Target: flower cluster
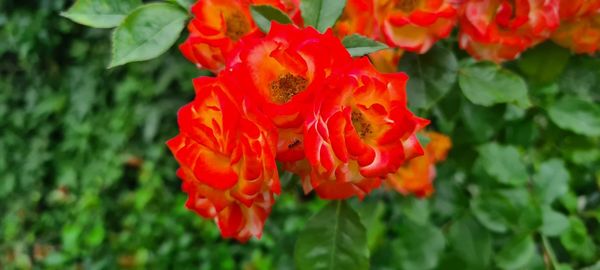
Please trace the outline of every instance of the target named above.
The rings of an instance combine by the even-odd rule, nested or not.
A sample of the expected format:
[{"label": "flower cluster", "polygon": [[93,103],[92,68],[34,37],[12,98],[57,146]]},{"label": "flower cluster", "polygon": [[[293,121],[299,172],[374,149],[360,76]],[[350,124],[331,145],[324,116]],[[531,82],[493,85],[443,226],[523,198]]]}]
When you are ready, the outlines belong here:
[{"label": "flower cluster", "polygon": [[587,53],[592,54],[598,51],[600,47],[600,1],[596,0],[585,0],[571,1],[561,0],[560,5],[560,14],[562,22],[559,28],[552,34],[552,40],[558,44],[567,48],[577,53]]},{"label": "flower cluster", "polygon": [[408,163],[395,173],[388,176],[386,180],[386,184],[403,194],[414,194],[418,197],[428,197],[434,192],[433,184],[436,174],[435,164],[445,160],[448,152],[452,145],[450,138],[442,134],[434,132],[427,132],[421,134],[430,141],[425,148],[425,154],[408,161]]},{"label": "flower cluster", "polygon": [[[341,37],[357,33],[387,43],[390,47],[417,53],[426,53],[435,42],[450,35],[455,25],[459,26],[458,37],[459,45],[476,59],[500,62],[515,59],[524,51],[550,38],[558,44],[568,48],[577,53],[593,53],[597,51],[600,43],[600,0],[519,0],[437,0],[433,1],[417,0],[349,0],[342,16],[335,27],[336,34]],[[399,57],[392,57],[401,53],[389,52],[372,56],[372,61],[385,72],[391,67],[396,67]]]},{"label": "flower cluster", "polygon": [[[259,31],[250,14],[250,4],[270,5],[286,13],[296,25],[303,25],[299,0],[203,0],[193,6],[194,19],[189,24],[190,35],[180,49],[190,61],[217,74],[215,78],[202,78],[195,81],[196,99],[179,111],[180,134],[167,143],[181,167],[178,174],[188,195],[187,207],[204,217],[215,220],[224,236],[244,241],[259,236],[280,189],[277,166],[299,175],[305,193],[314,191],[322,199],[362,198],[383,184],[402,193],[425,197],[432,194],[435,164],[443,160],[451,146],[450,139],[433,131],[420,134],[431,141],[424,150],[416,136],[429,122],[414,115],[408,108],[405,90],[408,77],[403,73],[396,73],[396,66],[404,51],[424,54],[439,40],[448,37],[457,24],[459,45],[475,58],[500,62],[516,58],[525,50],[550,38],[577,53],[595,53],[600,43],[600,0],[359,0],[349,0],[335,27],[322,34],[314,29],[273,23],[267,35]],[[373,53],[368,57],[352,58],[339,39],[355,33],[378,39],[396,49]]]},{"label": "flower cluster", "polygon": [[460,27],[459,40],[460,46],[466,50],[477,59],[492,60],[498,62],[515,59],[520,53],[550,37],[551,33],[559,26],[559,0],[533,0],[523,1],[501,0],[468,0],[460,8]]},{"label": "flower cluster", "polygon": [[273,23],[267,36],[251,34],[242,37],[230,51],[224,69],[214,78],[202,78],[195,81],[196,99],[179,111],[180,134],[167,143],[181,167],[178,174],[183,181],[183,189],[189,196],[186,206],[205,218],[214,219],[224,236],[246,241],[252,236],[260,237],[265,222],[280,188],[276,160],[285,168],[300,175],[306,192],[314,190],[323,199],[343,199],[355,196],[362,198],[372,190],[380,186],[387,176],[398,171],[408,159],[424,154],[415,134],[429,123],[408,111],[405,88],[408,77],[404,73],[384,74],[377,71],[366,57],[353,59],[331,30],[323,34],[313,29]]},{"label": "flower cluster", "polygon": [[384,40],[388,45],[410,51],[420,53],[426,53],[436,41],[449,36],[456,22],[457,11],[450,1],[438,0],[433,1],[425,0],[349,0],[343,15],[335,30],[342,36],[353,33],[359,33],[377,39]]},{"label": "flower cluster", "polygon": [[271,5],[285,11],[290,15],[300,19],[299,9],[299,5],[296,0],[203,0],[196,3],[192,8],[192,12],[194,16],[188,26],[189,36],[185,42],[180,47],[181,51],[187,59],[194,63],[201,68],[207,69],[214,72],[218,72],[224,68],[228,57],[236,44],[243,36],[252,33],[260,35],[254,22],[250,14],[250,4],[262,4]]}]

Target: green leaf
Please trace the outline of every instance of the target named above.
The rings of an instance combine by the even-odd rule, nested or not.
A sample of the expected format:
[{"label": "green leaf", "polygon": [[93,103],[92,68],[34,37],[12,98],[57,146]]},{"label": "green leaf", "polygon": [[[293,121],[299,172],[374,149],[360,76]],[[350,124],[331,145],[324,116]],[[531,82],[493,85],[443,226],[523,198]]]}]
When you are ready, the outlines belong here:
[{"label": "green leaf", "polygon": [[300,6],[301,12],[304,22],[305,26],[312,26],[319,31],[322,32],[333,26],[342,13],[344,8],[346,4],[346,0],[301,0]]},{"label": "green leaf", "polygon": [[564,231],[568,229],[570,225],[568,217],[559,212],[555,211],[548,206],[543,208],[542,211],[543,223],[540,232],[546,236],[552,237],[561,235]]},{"label": "green leaf", "polygon": [[535,256],[536,252],[535,244],[531,236],[524,237],[515,237],[504,246],[495,258],[496,264],[502,269],[523,269],[523,267],[529,263],[531,259]]},{"label": "green leaf", "polygon": [[436,227],[429,224],[418,224],[407,220],[398,227],[399,234],[397,239],[392,243],[394,260],[399,268],[407,270],[425,270],[432,269],[437,266],[445,246],[445,238],[441,231]]},{"label": "green leaf", "polygon": [[484,193],[472,199],[470,206],[474,215],[481,224],[491,231],[499,233],[504,233],[508,231],[510,225],[513,223],[511,219],[511,203],[508,198],[497,193]]},{"label": "green leaf", "polygon": [[469,100],[475,104],[485,106],[490,106],[501,103],[513,103],[523,107],[529,107],[531,104],[527,92],[528,92],[526,83],[521,77],[510,71],[505,69],[498,65],[490,62],[480,62],[467,64],[460,69],[459,74],[459,84],[463,93]]},{"label": "green leaf", "polygon": [[533,178],[536,194],[538,194],[544,203],[551,204],[554,200],[568,192],[568,184],[570,177],[568,170],[567,170],[563,161],[556,159],[552,159],[541,164],[539,171],[535,174]]},{"label": "green leaf", "polygon": [[77,0],[66,12],[62,12],[61,15],[73,21],[90,27],[101,28],[110,28],[118,26],[129,12],[142,4],[142,0]]},{"label": "green leaf", "polygon": [[458,62],[454,53],[450,50],[439,45],[435,45],[425,54],[405,53],[401,59],[398,70],[403,71],[409,75],[407,90],[409,104],[412,108],[421,109],[429,109],[448,93],[453,87],[456,82],[458,69]]},{"label": "green leaf", "polygon": [[490,233],[483,227],[471,216],[464,216],[459,219],[451,226],[448,237],[451,244],[456,255],[469,265],[476,269],[488,269],[492,255],[492,238]]},{"label": "green leaf", "polygon": [[489,175],[494,177],[501,183],[516,186],[524,185],[528,179],[528,174],[525,166],[517,149],[512,146],[503,146],[496,143],[490,143],[478,147],[479,157],[485,170]]},{"label": "green leaf", "polygon": [[558,126],[563,129],[569,130],[581,135],[590,136],[600,136],[600,106],[587,100],[580,99],[575,97],[566,96],[561,99],[547,108],[551,120]]},{"label": "green leaf", "polygon": [[600,270],[600,261],[599,261],[593,265],[586,267],[580,270]]},{"label": "green leaf", "polygon": [[255,22],[262,32],[267,33],[270,31],[271,23],[273,21],[283,24],[289,24],[293,21],[284,13],[280,10],[270,5],[251,5],[250,10],[251,14]]},{"label": "green leaf", "polygon": [[468,139],[470,144],[487,142],[494,137],[497,132],[503,127],[504,123],[502,115],[503,115],[503,108],[500,106],[492,108],[489,108],[473,104],[465,99],[461,102],[460,111],[462,121],[469,132],[470,136],[460,139]]},{"label": "green leaf", "polygon": [[131,62],[148,60],[157,57],[167,51],[177,40],[185,24],[188,14],[178,6],[167,3],[151,3],[143,6],[134,10],[115,31],[113,37],[113,56],[109,68],[119,66]]},{"label": "green leaf", "polygon": [[299,236],[296,244],[294,257],[297,268],[301,270],[338,269],[342,270],[353,269],[360,270],[369,268],[369,254],[367,243],[366,231],[359,218],[358,214],[344,201],[333,201],[309,220],[306,226]]},{"label": "green leaf", "polygon": [[549,41],[541,44],[532,49],[527,50],[520,58],[518,61],[518,65],[520,69],[526,76],[539,83],[548,83],[556,81],[565,68],[571,55],[568,49],[563,48]]},{"label": "green leaf", "polygon": [[193,6],[196,1],[194,0],[168,0],[171,2],[175,3],[184,8],[187,10],[190,10],[192,6]]},{"label": "green leaf", "polygon": [[359,211],[360,216],[362,221],[366,228],[370,228],[367,231],[367,239],[369,250],[372,251],[376,249],[379,244],[386,238],[384,238],[386,231],[386,225],[383,221],[383,216],[385,212],[385,205],[383,202],[371,203],[363,202]]},{"label": "green leaf", "polygon": [[590,236],[588,232],[584,222],[580,218],[572,216],[569,219],[570,226],[568,230],[560,235],[560,240],[565,249],[571,254],[574,258],[579,259],[585,262],[592,262],[594,258],[597,254],[596,252],[597,248]]},{"label": "green leaf", "polygon": [[560,90],[570,96],[577,96],[583,99],[588,99],[598,97],[600,82],[600,58],[596,57],[591,57],[588,55],[576,55],[571,58],[558,83]]},{"label": "green leaf", "polygon": [[343,38],[342,42],[345,48],[347,49],[351,56],[356,57],[366,55],[383,49],[390,48],[386,44],[376,41],[367,37],[362,36],[358,34],[354,34]]}]

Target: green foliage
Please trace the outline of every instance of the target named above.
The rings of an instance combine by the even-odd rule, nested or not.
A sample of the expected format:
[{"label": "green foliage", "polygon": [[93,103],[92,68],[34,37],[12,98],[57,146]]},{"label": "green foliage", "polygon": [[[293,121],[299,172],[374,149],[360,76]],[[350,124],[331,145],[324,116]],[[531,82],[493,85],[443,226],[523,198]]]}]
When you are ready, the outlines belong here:
[{"label": "green foliage", "polygon": [[346,37],[342,40],[344,46],[353,57],[361,56],[365,55],[381,50],[388,48],[387,45],[377,41],[368,38],[357,34],[353,34]]},{"label": "green foliage", "polygon": [[172,47],[179,37],[180,33],[184,28],[187,17],[187,13],[177,6],[167,3],[155,3],[145,5],[133,11],[116,29],[113,36],[113,53],[110,68],[132,62],[148,60],[158,57]]},{"label": "green foliage", "polygon": [[409,77],[407,92],[410,108],[423,109],[429,109],[450,91],[456,82],[458,69],[458,62],[453,52],[439,45],[435,45],[427,53],[422,55],[411,53],[406,53],[401,59],[399,66],[399,70],[407,73]]},{"label": "green foliage", "polygon": [[580,98],[570,97],[563,97],[558,101],[550,106],[549,105],[548,112],[550,118],[555,124],[564,129],[569,130],[582,135],[591,136],[600,136],[600,107],[599,105]]},{"label": "green foliage", "polygon": [[467,63],[460,69],[459,76],[459,81],[461,89],[466,97],[475,104],[485,106],[490,106],[499,103],[506,103],[511,102],[524,107],[529,106],[529,99],[527,95],[527,86],[524,80],[516,74],[493,63],[487,62],[481,62],[477,63]]},{"label": "green foliage", "polygon": [[273,21],[283,24],[289,24],[293,21],[284,13],[280,10],[270,5],[252,5],[250,8],[251,16],[252,14],[253,19],[257,25],[264,33],[268,33],[270,30],[272,20]]},{"label": "green foliage", "polygon": [[[186,198],[174,173],[177,166],[163,143],[177,133],[176,111],[194,97],[191,79],[208,73],[195,69],[174,49],[157,59],[141,64],[135,63],[109,71],[105,69],[110,52],[109,31],[85,28],[59,16],[72,2],[57,0],[22,1],[0,0],[0,189],[0,269],[277,269],[313,269],[317,263],[333,269],[535,269],[598,269],[600,257],[600,144],[599,123],[600,57],[570,55],[549,42],[525,53],[519,61],[504,64],[476,63],[448,44],[440,44],[424,55],[405,54],[399,68],[409,74],[408,90],[409,101],[421,117],[431,119],[430,129],[450,135],[454,146],[445,162],[437,166],[434,195],[428,200],[405,197],[387,189],[377,190],[362,201],[354,200],[330,205],[300,191],[297,176],[282,174],[283,195],[279,196],[261,239],[242,244],[221,238],[214,222],[204,220],[184,208]],[[149,24],[122,26],[149,27],[150,37],[158,25],[178,27],[149,51],[159,52],[176,43],[180,28],[189,15],[173,3]],[[340,9],[336,1],[304,1],[304,8],[318,8],[325,16],[313,18],[313,25],[323,32]],[[64,16],[82,23],[99,23],[93,15],[108,10],[83,5],[87,1],[76,1]],[[169,1],[188,8],[191,1]],[[134,15],[132,20],[149,21],[149,17]]]},{"label": "green foliage", "polygon": [[357,213],[350,207],[346,201],[335,201],[330,203],[308,221],[304,229],[300,234],[296,243],[295,252],[295,260],[297,268],[301,270],[344,269],[350,269],[363,270],[369,268],[367,239],[364,228]]},{"label": "green foliage", "polygon": [[77,0],[72,7],[62,14],[64,16],[78,23],[88,26],[98,28],[112,28],[120,25],[123,20],[127,15],[131,11],[142,4],[141,0],[104,0],[100,1],[94,0]]},{"label": "green foliage", "polygon": [[492,256],[492,235],[472,217],[468,216],[463,216],[457,220],[452,226],[449,231],[448,237],[454,252],[458,258],[474,269],[485,269],[489,267]]},{"label": "green foliage", "polygon": [[328,28],[332,27],[341,15],[346,4],[346,0],[338,0],[334,1],[326,0],[301,0],[300,7],[303,19],[305,26],[312,26],[319,31],[322,32],[326,31]]}]

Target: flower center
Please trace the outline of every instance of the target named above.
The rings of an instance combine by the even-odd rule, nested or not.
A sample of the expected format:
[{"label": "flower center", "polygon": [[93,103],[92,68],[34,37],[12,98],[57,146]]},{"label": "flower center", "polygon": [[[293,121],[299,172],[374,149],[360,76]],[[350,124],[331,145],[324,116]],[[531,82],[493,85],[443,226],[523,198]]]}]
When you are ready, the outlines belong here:
[{"label": "flower center", "polygon": [[272,99],[275,103],[280,104],[284,104],[290,101],[292,97],[301,92],[305,90],[308,85],[308,81],[304,78],[300,76],[296,76],[288,73],[281,76],[275,81],[271,83],[270,87]]},{"label": "flower center", "polygon": [[405,12],[411,12],[414,10],[415,10],[419,3],[419,0],[399,0],[394,7],[401,10]]},{"label": "flower center", "polygon": [[370,123],[367,122],[361,112],[357,110],[353,110],[351,114],[351,118],[353,126],[360,137],[364,139],[364,138],[373,133],[373,131]]},{"label": "flower center", "polygon": [[239,12],[234,12],[225,17],[226,29],[226,36],[233,40],[233,41],[237,41],[243,36],[250,31],[250,26],[247,21],[244,15]]}]

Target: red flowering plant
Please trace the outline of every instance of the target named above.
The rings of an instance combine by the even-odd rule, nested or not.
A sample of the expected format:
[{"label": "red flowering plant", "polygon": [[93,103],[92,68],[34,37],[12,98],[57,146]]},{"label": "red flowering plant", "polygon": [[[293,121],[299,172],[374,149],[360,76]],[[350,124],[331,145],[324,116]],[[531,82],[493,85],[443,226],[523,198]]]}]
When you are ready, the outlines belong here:
[{"label": "red flowering plant", "polygon": [[[224,70],[216,75],[217,87],[212,83],[197,83],[197,106],[191,106],[198,123],[184,119],[188,107],[183,108],[179,116],[181,134],[168,144],[182,167],[180,175],[184,181],[184,188],[190,197],[187,206],[204,217],[215,219],[224,237],[234,237],[245,242],[251,235],[260,236],[262,226],[273,202],[273,194],[278,186],[277,171],[273,165],[276,159],[287,169],[300,175],[306,192],[313,190],[323,199],[345,199],[355,195],[362,198],[380,185],[386,176],[398,170],[405,161],[423,154],[415,133],[429,123],[415,116],[408,110],[405,89],[407,78],[404,74],[380,74],[366,57],[353,60],[351,54],[331,30],[321,33],[312,27],[301,29],[292,25],[267,21],[267,25],[258,26],[269,33],[247,32],[228,53]],[[271,126],[277,129],[276,133],[260,133],[250,136],[256,140],[252,143],[243,143],[248,136],[242,127],[232,131],[225,127],[227,99],[218,102],[223,108],[213,105],[205,107],[221,112],[222,118],[218,119],[201,109],[207,89],[220,89],[221,96],[242,100],[228,105],[243,113],[242,119],[246,118],[247,110],[258,112],[262,116],[254,118],[258,129],[268,131]],[[204,131],[223,138],[224,143],[217,145],[205,156],[198,146],[208,134],[198,135],[195,141],[188,130],[200,125]],[[271,12],[281,17],[281,23],[292,22],[275,5],[266,10],[262,5],[259,16]],[[246,144],[263,151],[237,151],[226,148],[237,144],[242,148]],[[187,47],[192,35],[181,48],[184,53],[188,53]],[[200,1],[192,10],[203,7]],[[378,43],[372,51],[382,48]],[[269,151],[276,144],[276,152]],[[255,18],[259,25],[262,18]],[[245,186],[251,187],[249,194]]]},{"label": "red flowering plant", "polygon": [[560,15],[562,22],[559,28],[552,34],[552,40],[558,44],[571,50],[576,53],[585,53],[592,54],[598,51],[600,47],[600,1],[595,0],[591,1],[568,1],[560,0]]},{"label": "red flowering plant", "polygon": [[274,201],[274,195],[280,192],[279,178],[274,158],[278,132],[265,115],[257,111],[257,107],[246,99],[240,98],[239,91],[243,87],[224,72],[217,78],[200,78],[195,80],[196,99],[181,109],[178,115],[180,134],[167,143],[181,167],[177,173],[183,182],[183,189],[189,196],[186,207],[204,217],[214,219],[218,225],[224,237],[233,237],[241,241],[246,241],[252,236],[260,237],[265,220],[269,214]]},{"label": "red flowering plant", "polygon": [[[295,258],[298,269],[368,269],[368,238],[360,219],[374,213],[357,214],[349,204],[372,200],[387,201],[392,197],[429,198],[441,186],[446,188],[434,207],[454,212],[450,221],[444,212],[435,217],[445,221],[451,229],[437,230],[428,214],[392,213],[407,218],[399,221],[403,226],[419,228],[415,237],[406,233],[402,241],[433,243],[431,249],[443,252],[445,231],[453,247],[447,260],[457,257],[461,269],[493,269],[488,257],[471,256],[460,244],[464,234],[478,231],[466,239],[484,238],[483,253],[509,242],[494,263],[501,269],[536,269],[534,257],[507,262],[503,259],[521,253],[538,254],[534,239],[548,237],[548,223],[558,219],[552,204],[562,190],[540,194],[552,184],[544,182],[552,173],[546,170],[566,167],[554,161],[538,161],[540,154],[533,150],[527,158],[536,162],[526,167],[519,146],[534,144],[542,130],[563,129],[582,136],[600,136],[600,108],[584,99],[557,94],[563,83],[573,81],[574,71],[558,79],[568,66],[570,52],[596,54],[600,39],[600,1],[520,0],[203,0],[188,4],[184,0],[145,4],[131,11],[115,29],[112,67],[157,56],[178,40],[177,34],[188,26],[179,51],[197,68],[211,73],[194,80],[195,98],[178,111],[178,134],[166,143],[179,166],[177,174],[187,195],[186,208],[216,223],[222,237],[246,242],[253,238],[260,239],[277,201],[291,192],[281,186],[302,187],[305,197],[333,201],[310,220],[296,241]],[[402,269],[433,269],[441,258],[430,261],[403,265]],[[491,232],[502,234],[512,230],[516,236],[491,245]],[[542,212],[526,218],[517,210],[526,201],[536,206],[525,211]],[[455,171],[442,165],[452,147],[460,153],[448,161]],[[576,161],[592,159],[595,153],[571,154]],[[411,245],[401,242],[401,257],[405,260]],[[469,182],[462,193],[451,188]],[[428,257],[427,249],[421,248],[415,255]],[[519,199],[505,202],[506,193]],[[455,204],[451,209],[445,205],[447,200]],[[444,181],[435,181],[439,175],[445,175]],[[542,149],[556,149],[555,143]],[[580,88],[592,83],[587,79]],[[520,224],[506,224],[515,219]]]},{"label": "red flowering plant", "polygon": [[548,38],[559,25],[559,0],[525,0],[521,1],[495,0],[465,0],[460,9],[460,28],[459,41],[461,48],[466,49],[474,58],[500,62],[514,59],[522,52]]}]

